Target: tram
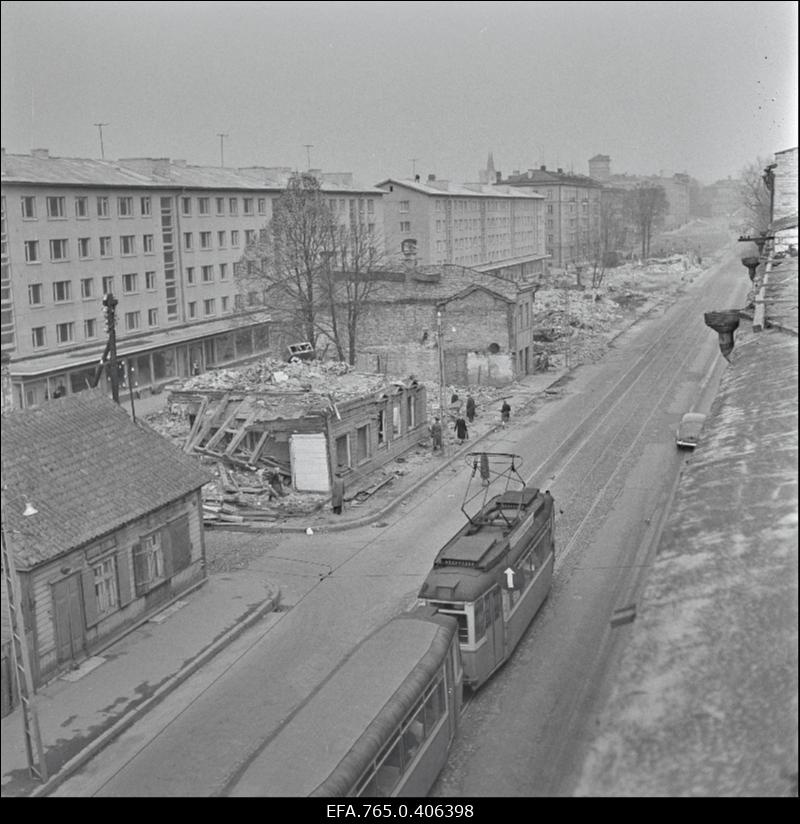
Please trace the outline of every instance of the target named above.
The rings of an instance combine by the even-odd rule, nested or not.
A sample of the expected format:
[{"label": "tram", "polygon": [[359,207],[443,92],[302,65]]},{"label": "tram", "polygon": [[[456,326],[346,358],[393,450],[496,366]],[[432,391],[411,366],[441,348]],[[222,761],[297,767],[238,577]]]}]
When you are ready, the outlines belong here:
[{"label": "tram", "polygon": [[462,676],[456,620],[421,605],[411,611],[399,614],[359,644],[297,711],[283,724],[251,762],[229,784],[224,793],[231,796],[425,797],[444,765],[457,728],[462,698]]},{"label": "tram", "polygon": [[458,532],[439,552],[419,594],[420,601],[443,614],[454,616],[457,621],[465,685],[474,690],[481,686],[510,656],[550,591],[554,566],[554,502],[550,493],[527,485],[518,470],[522,460],[520,456],[508,453],[473,452],[466,457],[472,471],[461,508],[468,520]]}]

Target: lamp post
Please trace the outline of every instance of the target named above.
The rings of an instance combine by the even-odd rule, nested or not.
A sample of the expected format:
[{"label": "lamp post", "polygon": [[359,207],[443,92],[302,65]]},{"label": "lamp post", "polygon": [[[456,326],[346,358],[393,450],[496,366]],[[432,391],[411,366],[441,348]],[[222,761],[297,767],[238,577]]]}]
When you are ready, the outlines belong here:
[{"label": "lamp post", "polygon": [[[24,733],[29,771],[33,777],[38,779],[43,783],[48,780],[48,774],[36,709],[29,654],[13,552],[7,535],[5,515],[6,511],[5,487],[0,485],[0,511],[2,547],[2,569],[7,598],[8,619],[10,629],[15,677],[22,711]],[[27,503],[22,516],[29,517],[38,513],[32,503]]]},{"label": "lamp post", "polygon": [[[446,428],[445,413],[445,368],[442,321],[442,312],[440,308],[437,311],[437,335],[438,357],[439,387],[439,402],[440,416],[443,428]],[[445,440],[443,437],[442,442],[442,451],[445,452]]]}]

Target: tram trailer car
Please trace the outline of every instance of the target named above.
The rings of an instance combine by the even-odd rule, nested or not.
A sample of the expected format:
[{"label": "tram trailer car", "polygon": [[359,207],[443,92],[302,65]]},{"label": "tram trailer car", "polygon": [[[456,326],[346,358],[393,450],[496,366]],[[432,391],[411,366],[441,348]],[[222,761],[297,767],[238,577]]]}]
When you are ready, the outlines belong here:
[{"label": "tram trailer car", "polygon": [[288,718],[249,765],[225,789],[226,796],[425,797],[444,766],[456,731],[462,702],[462,676],[456,620],[421,605],[411,612],[401,613],[364,640],[343,660],[305,703]]},{"label": "tram trailer car", "polygon": [[481,686],[510,656],[550,590],[554,566],[554,500],[548,491],[542,492],[537,488],[526,486],[518,490],[508,490],[487,500],[481,508],[437,554],[433,567],[419,593],[419,599],[441,613],[454,616],[459,622],[459,638],[465,685],[474,690]]}]

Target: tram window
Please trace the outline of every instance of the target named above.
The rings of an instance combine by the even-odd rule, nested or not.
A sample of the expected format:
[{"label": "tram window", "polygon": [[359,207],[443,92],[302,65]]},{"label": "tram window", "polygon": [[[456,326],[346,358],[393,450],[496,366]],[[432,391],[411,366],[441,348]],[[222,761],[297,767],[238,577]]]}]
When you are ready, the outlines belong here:
[{"label": "tram window", "polygon": [[424,707],[425,715],[425,727],[428,735],[430,735],[434,727],[443,715],[445,710],[444,682],[440,680],[427,700]]},{"label": "tram window", "polygon": [[418,751],[425,738],[424,708],[420,707],[415,717],[409,722],[403,735],[403,740],[406,758],[406,762],[410,762]]},{"label": "tram window", "polygon": [[385,758],[376,771],[377,795],[384,796],[388,796],[397,784],[402,771],[402,739],[396,738],[392,743],[393,745]]},{"label": "tram window", "polygon": [[483,597],[474,602],[474,619],[475,633],[474,638],[475,642],[479,641],[485,634],[486,628],[484,600]]},{"label": "tram window", "polygon": [[496,588],[493,592],[494,618],[498,620],[501,616],[502,609],[501,608],[501,600],[500,593]]},{"label": "tram window", "polygon": [[356,790],[354,794],[359,797],[374,797],[379,795],[377,780],[374,772],[372,772],[366,782]]},{"label": "tram window", "polygon": [[544,539],[548,536],[543,536],[534,547],[533,551],[535,555],[537,566],[543,565],[548,553],[549,542]]}]

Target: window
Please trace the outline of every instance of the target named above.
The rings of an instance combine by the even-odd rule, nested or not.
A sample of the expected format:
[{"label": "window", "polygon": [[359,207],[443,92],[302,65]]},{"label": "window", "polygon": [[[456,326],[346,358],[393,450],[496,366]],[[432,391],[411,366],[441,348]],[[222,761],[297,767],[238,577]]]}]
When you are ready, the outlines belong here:
[{"label": "window", "polygon": [[190,318],[195,318],[197,315],[197,303],[194,301],[190,301],[188,304],[188,313]]},{"label": "window", "polygon": [[41,283],[28,284],[29,305],[34,306],[38,306],[43,304],[43,287]]},{"label": "window", "polygon": [[142,236],[143,244],[143,250],[144,254],[154,254],[154,236],[151,234],[146,234]]},{"label": "window", "polygon": [[109,201],[108,197],[104,196],[99,196],[96,201],[97,209],[97,217],[105,219],[109,218]]},{"label": "window", "polygon": [[226,232],[224,231],[217,231],[218,239],[218,248],[222,249],[226,248],[227,243]]},{"label": "window", "polygon": [[31,329],[32,337],[32,345],[34,349],[42,348],[46,345],[45,327],[34,327]]},{"label": "window", "polygon": [[74,339],[74,323],[71,322],[56,324],[56,336],[58,345],[72,342]]},{"label": "window", "polygon": [[399,201],[399,212],[402,214],[406,214],[410,212],[410,201],[406,200],[402,200],[404,201]]},{"label": "window", "polygon": [[136,273],[132,273],[130,274],[123,274],[122,278],[123,284],[123,294],[129,294],[134,293],[138,291],[137,284],[138,277]]},{"label": "window", "polygon": [[222,197],[218,197],[214,200],[216,200],[216,211],[217,215],[224,215],[225,213],[224,205],[226,200]]},{"label": "window", "polygon": [[210,215],[210,197],[199,197],[198,200],[198,213],[201,215]]},{"label": "window", "polygon": [[85,319],[84,322],[84,338],[88,340],[95,339],[97,338],[97,323],[96,319]]},{"label": "window", "polygon": [[125,327],[126,331],[132,331],[138,329],[140,326],[140,312],[138,311],[125,313]]},{"label": "window", "polygon": [[246,196],[243,200],[243,211],[244,215],[253,215],[253,199]]},{"label": "window", "polygon": [[410,233],[411,229],[411,223],[408,221],[400,221],[400,231],[403,233]]},{"label": "window", "polygon": [[36,199],[32,196],[23,196],[21,199],[22,219],[27,220],[35,220],[37,216],[36,213]]},{"label": "window", "polygon": [[240,239],[240,234],[239,230],[231,230],[231,246],[235,248],[239,247]]},{"label": "window", "polygon": [[89,212],[88,197],[84,196],[75,196],[75,215],[77,219],[89,219]]},{"label": "window", "polygon": [[99,615],[105,614],[115,610],[118,604],[118,598],[115,559],[112,557],[93,566],[94,588],[97,611]]},{"label": "window", "polygon": [[65,197],[58,197],[48,196],[46,199],[48,219],[65,219]]},{"label": "window", "polygon": [[30,241],[26,241],[24,245],[25,251],[25,257],[26,263],[35,263],[40,262],[39,253],[39,242],[35,240]]},{"label": "window", "polygon": [[128,218],[133,217],[133,198],[128,196],[117,197],[117,206],[118,216],[121,218]]},{"label": "window", "polygon": [[165,577],[165,571],[164,556],[160,531],[141,538],[139,546],[134,549],[133,557],[134,563],[134,579],[138,593],[150,588]]},{"label": "window", "polygon": [[106,276],[102,278],[102,290],[104,295],[108,294],[113,293],[114,289],[114,276]]},{"label": "window", "polygon": [[245,230],[245,241],[246,245],[254,244],[256,240],[256,231],[251,229],[247,229],[249,230]]},{"label": "window", "polygon": [[50,257],[51,261],[63,261],[68,259],[68,241],[65,239],[55,239],[50,241]]},{"label": "window", "polygon": [[212,249],[212,233],[209,231],[200,232],[200,248],[205,250]]},{"label": "window", "polygon": [[228,275],[228,263],[219,263],[219,278],[222,282],[226,280]]},{"label": "window", "polygon": [[94,297],[94,290],[93,285],[94,281],[92,277],[81,279],[81,299],[88,299]]},{"label": "window", "polygon": [[188,233],[184,233],[184,250],[189,251],[193,250],[193,237],[191,232],[186,232]]},{"label": "window", "polygon": [[206,283],[213,282],[214,279],[213,274],[213,265],[207,265],[202,267],[201,268],[201,273],[202,281]]},{"label": "window", "polygon": [[204,302],[204,315],[209,316],[215,314],[215,299],[205,299]]},{"label": "window", "polygon": [[257,203],[258,211],[259,215],[266,215],[266,198],[258,198]]},{"label": "window", "polygon": [[134,234],[129,236],[120,236],[120,252],[121,256],[133,256],[135,253],[135,238]]},{"label": "window", "polygon": [[229,311],[229,297],[223,296],[221,299],[221,313],[225,313]]},{"label": "window", "polygon": [[152,212],[151,200],[150,196],[140,197],[140,211],[142,217],[147,217],[151,216]]},{"label": "window", "polygon": [[194,271],[195,273],[194,267],[186,267],[186,281],[188,285],[195,285],[195,276]]},{"label": "window", "polygon": [[53,283],[53,298],[56,303],[65,302],[71,300],[71,281],[65,280],[67,281],[57,281]]},{"label": "window", "polygon": [[156,271],[145,271],[145,286],[146,290],[151,291],[156,289]]},{"label": "window", "polygon": [[91,257],[91,238],[79,238],[78,243],[79,259],[86,259]]},{"label": "window", "polygon": [[158,326],[158,308],[152,308],[148,310],[148,324],[150,327],[154,327]]},{"label": "window", "polygon": [[229,211],[230,215],[238,215],[238,198],[233,197],[229,199]]},{"label": "window", "polygon": [[104,236],[99,238],[100,252],[100,258],[107,258],[112,256],[112,240],[110,236]]},{"label": "window", "polygon": [[192,212],[191,207],[191,197],[181,197],[181,212],[183,216],[191,216]]}]

